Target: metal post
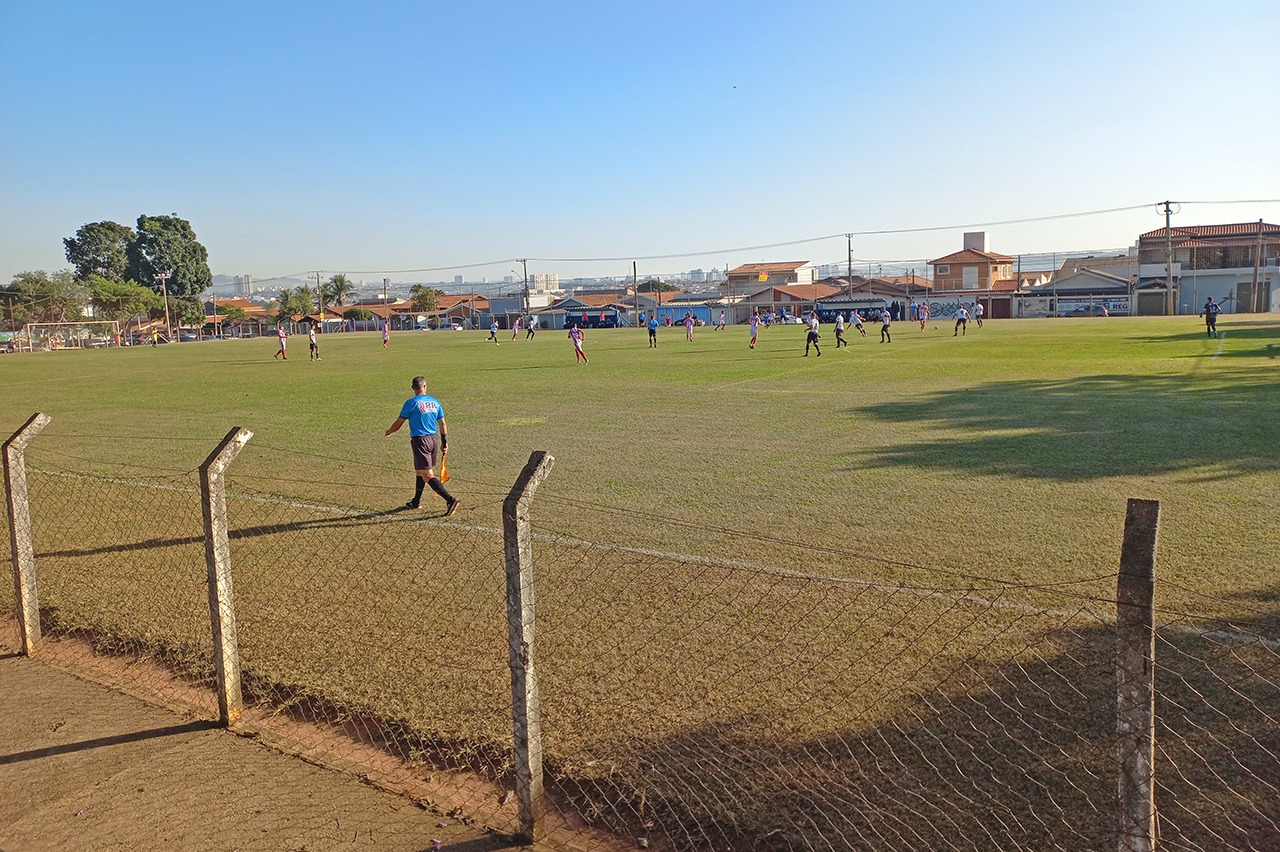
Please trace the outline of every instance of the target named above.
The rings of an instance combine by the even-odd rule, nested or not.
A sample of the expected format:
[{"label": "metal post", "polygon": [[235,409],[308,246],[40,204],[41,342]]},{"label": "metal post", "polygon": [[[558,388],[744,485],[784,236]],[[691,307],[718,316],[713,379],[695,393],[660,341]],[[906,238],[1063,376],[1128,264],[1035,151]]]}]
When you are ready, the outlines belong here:
[{"label": "metal post", "polygon": [[17,610],[23,655],[30,657],[41,639],[37,582],[25,467],[25,447],[51,421],[51,417],[42,413],[36,413],[3,444],[3,468]]},{"label": "metal post", "polygon": [[535,613],[533,567],[529,518],[529,506],[533,493],[554,466],[554,457],[544,451],[534,451],[503,503],[503,522],[505,553],[509,647],[511,677],[516,792],[519,806],[519,839],[526,844],[535,842],[540,831],[544,809],[539,694],[534,662]]},{"label": "metal post", "polygon": [[1118,849],[1122,852],[1154,852],[1156,816],[1154,796],[1154,673],[1155,639],[1153,623],[1154,569],[1160,505],[1158,501],[1129,499],[1127,508],[1117,592],[1117,741],[1119,769],[1118,787],[1120,820]]},{"label": "metal post", "polygon": [[233,427],[200,467],[208,593],[220,721],[222,725],[229,727],[239,722],[243,708],[232,580],[230,570],[230,557],[224,472],[254,433],[240,427]]}]

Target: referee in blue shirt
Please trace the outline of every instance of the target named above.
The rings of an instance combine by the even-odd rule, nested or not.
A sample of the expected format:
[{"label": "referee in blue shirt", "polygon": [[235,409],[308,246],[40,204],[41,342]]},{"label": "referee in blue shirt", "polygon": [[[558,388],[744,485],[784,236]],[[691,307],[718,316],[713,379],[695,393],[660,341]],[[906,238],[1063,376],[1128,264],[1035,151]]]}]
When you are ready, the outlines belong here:
[{"label": "referee in blue shirt", "polygon": [[447,451],[447,427],[443,408],[439,400],[425,393],[425,376],[415,376],[411,386],[416,395],[405,402],[398,417],[385,432],[387,437],[399,430],[406,421],[410,424],[411,446],[416,476],[414,497],[404,505],[415,510],[419,506],[425,484],[446,501],[445,516],[453,515],[461,502],[449,493],[434,472],[438,452],[441,459]]}]

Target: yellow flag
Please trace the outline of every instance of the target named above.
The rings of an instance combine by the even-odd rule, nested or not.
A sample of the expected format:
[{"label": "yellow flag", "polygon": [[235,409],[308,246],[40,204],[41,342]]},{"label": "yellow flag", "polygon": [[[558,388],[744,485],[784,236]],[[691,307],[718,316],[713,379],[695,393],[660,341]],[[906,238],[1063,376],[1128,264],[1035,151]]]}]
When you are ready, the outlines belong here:
[{"label": "yellow flag", "polygon": [[439,479],[443,483],[448,483],[450,476],[447,470],[445,458],[443,456],[441,462]]}]

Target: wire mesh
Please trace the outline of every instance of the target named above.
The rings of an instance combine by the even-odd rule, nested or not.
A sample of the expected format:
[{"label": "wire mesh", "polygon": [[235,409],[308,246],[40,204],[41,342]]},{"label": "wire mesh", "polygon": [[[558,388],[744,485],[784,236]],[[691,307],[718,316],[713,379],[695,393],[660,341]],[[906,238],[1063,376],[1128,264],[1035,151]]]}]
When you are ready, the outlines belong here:
[{"label": "wire mesh", "polygon": [[1000,589],[927,589],[788,570],[765,570],[596,545],[542,531],[535,539],[544,746],[561,804],[597,824],[675,849],[1095,848],[1107,845],[1115,816],[1113,629],[1093,603],[1053,611]]},{"label": "wire mesh", "polygon": [[1157,751],[1156,770],[1158,826],[1161,848],[1188,850],[1244,850],[1275,848],[1280,838],[1280,642],[1260,635],[1264,625],[1184,617],[1173,619],[1157,631],[1156,668]]},{"label": "wire mesh", "polygon": [[146,477],[108,476],[61,467],[28,465],[28,480],[43,635],[47,641],[40,649],[40,656],[84,670],[120,689],[211,712],[212,663],[199,483],[195,472]]},{"label": "wire mesh", "polygon": [[228,510],[240,649],[248,718],[292,744],[337,765],[354,767],[460,818],[508,832],[514,827],[515,805],[499,803],[509,785],[511,725],[501,535],[492,530],[470,528],[406,510],[364,510],[305,502],[232,482],[228,486]]},{"label": "wire mesh", "polygon": [[[687,520],[646,517],[643,547],[585,541],[539,524],[535,499],[536,653],[551,834],[576,848],[759,849],[1097,849],[1116,844],[1115,575],[1025,587],[735,531],[693,529]],[[226,477],[231,560],[247,723],[272,743],[403,793],[453,819],[507,834],[516,824],[502,531],[430,510],[387,509],[407,496],[340,460],[251,446],[243,477],[234,464]],[[137,694],[216,715],[199,487],[196,471],[157,467],[156,458],[194,455],[128,446],[119,452],[42,435],[29,453],[27,468],[45,642],[39,655]],[[1165,613],[1157,644],[1157,801],[1162,848],[1198,850],[1269,849],[1280,834],[1280,704],[1275,615],[1263,607],[1251,623]],[[662,544],[714,538],[717,557],[664,552]],[[499,490],[472,483],[472,491],[495,509]],[[577,528],[608,507],[575,506]],[[0,612],[14,612],[12,582],[0,587]],[[305,470],[275,483],[255,471]],[[323,467],[323,499],[306,494]],[[1205,601],[1204,612],[1222,613],[1231,602]],[[10,565],[7,528],[0,549]]]}]

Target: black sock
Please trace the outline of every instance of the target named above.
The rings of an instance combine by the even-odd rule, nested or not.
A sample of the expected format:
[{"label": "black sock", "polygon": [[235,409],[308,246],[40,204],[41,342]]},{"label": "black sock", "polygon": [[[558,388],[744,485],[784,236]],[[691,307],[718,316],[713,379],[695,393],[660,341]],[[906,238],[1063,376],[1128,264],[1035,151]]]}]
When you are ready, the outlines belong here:
[{"label": "black sock", "polygon": [[437,477],[433,477],[428,480],[427,484],[431,487],[433,491],[450,503],[454,502],[454,499]]},{"label": "black sock", "polygon": [[415,493],[413,499],[415,503],[419,502],[423,492],[425,484],[424,480],[420,477],[416,477],[415,482]]}]

